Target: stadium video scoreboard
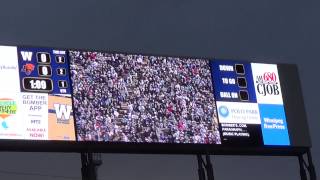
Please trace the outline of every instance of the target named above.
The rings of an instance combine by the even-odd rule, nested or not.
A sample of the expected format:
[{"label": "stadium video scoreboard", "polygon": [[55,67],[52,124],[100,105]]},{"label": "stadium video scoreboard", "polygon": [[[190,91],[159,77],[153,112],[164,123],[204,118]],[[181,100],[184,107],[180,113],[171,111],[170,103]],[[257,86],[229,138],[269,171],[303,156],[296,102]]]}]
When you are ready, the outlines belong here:
[{"label": "stadium video scoreboard", "polygon": [[[207,147],[266,147],[272,146],[293,147],[311,147],[308,133],[308,129],[302,103],[299,105],[290,103],[295,96],[288,89],[299,89],[300,84],[289,78],[298,77],[296,69],[291,66],[272,64],[255,63],[233,60],[186,58],[162,56],[149,56],[138,54],[114,53],[19,46],[0,46],[0,140],[28,140],[88,142],[129,143],[154,144],[201,144]],[[301,98],[294,101],[304,102]],[[296,112],[300,108],[302,113]]]}]

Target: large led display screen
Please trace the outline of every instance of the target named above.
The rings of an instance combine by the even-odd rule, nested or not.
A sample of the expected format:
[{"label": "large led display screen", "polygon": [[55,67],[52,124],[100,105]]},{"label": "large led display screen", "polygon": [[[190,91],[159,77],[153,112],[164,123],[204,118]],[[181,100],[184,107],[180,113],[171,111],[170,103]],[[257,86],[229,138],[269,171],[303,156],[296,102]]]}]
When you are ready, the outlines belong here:
[{"label": "large led display screen", "polygon": [[[211,148],[220,147],[259,147],[280,146],[284,147],[309,146],[309,143],[302,143],[309,137],[298,134],[308,128],[300,117],[304,118],[303,114],[297,113],[301,105],[292,105],[285,102],[292,102],[293,97],[288,90],[298,86],[295,82],[285,80],[296,73],[296,69],[289,74],[290,67],[274,64],[252,63],[243,61],[197,58],[146,55],[140,54],[114,53],[91,51],[30,47],[24,46],[0,46],[0,140],[45,140],[72,141],[76,143],[93,142],[109,144],[116,143],[137,144],[160,144],[164,145],[173,144],[181,144],[200,145]],[[296,98],[297,103],[303,101]]]},{"label": "large led display screen", "polygon": [[92,52],[88,52],[70,51],[71,70],[73,85],[73,93],[77,130],[77,136],[79,141],[121,141],[125,142],[184,143],[221,144],[215,101],[214,100],[212,82],[209,63],[209,60],[152,56],[148,56],[125,54],[115,54]]}]

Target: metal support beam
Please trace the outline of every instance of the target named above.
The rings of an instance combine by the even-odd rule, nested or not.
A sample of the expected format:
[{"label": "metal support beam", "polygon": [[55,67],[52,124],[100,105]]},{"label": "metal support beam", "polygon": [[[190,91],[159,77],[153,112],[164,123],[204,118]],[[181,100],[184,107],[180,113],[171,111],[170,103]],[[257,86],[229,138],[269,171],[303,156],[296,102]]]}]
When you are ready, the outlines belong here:
[{"label": "metal support beam", "polygon": [[311,152],[309,148],[307,152],[308,164],[309,164],[308,169],[310,177],[311,180],[317,180],[317,178],[315,168],[313,162]]},{"label": "metal support beam", "polygon": [[198,172],[199,180],[206,180],[205,175],[205,171],[203,167],[204,163],[201,155],[197,155],[198,165]]},{"label": "metal support beam", "polygon": [[[300,174],[301,180],[308,180],[308,174],[310,180],[317,180],[315,169],[314,165],[313,164],[312,156],[310,150],[310,148],[307,152],[302,154],[298,155],[299,164],[300,168]],[[307,156],[307,162],[304,157],[305,153]]]},{"label": "metal support beam", "polygon": [[82,174],[82,180],[97,180],[98,175],[97,174],[98,167],[102,165],[102,163],[101,154],[97,153],[81,153],[81,158],[82,166],[81,170]]},{"label": "metal support beam", "polygon": [[212,165],[211,161],[210,156],[209,154],[206,154],[206,162],[203,160],[202,155],[198,154],[197,156],[198,164],[198,172],[199,180],[214,180],[214,174]]}]

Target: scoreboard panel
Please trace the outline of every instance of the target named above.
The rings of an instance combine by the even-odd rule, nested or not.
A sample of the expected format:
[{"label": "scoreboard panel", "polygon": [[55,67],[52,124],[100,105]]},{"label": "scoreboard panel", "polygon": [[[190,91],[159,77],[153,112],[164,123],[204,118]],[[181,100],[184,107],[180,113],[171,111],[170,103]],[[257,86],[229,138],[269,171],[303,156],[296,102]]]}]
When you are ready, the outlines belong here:
[{"label": "scoreboard panel", "polygon": [[0,139],[17,139],[40,140],[75,140],[74,123],[72,112],[72,106],[70,80],[68,75],[69,65],[67,60],[66,51],[62,50],[56,50],[48,48],[13,47],[0,46],[0,65],[7,71],[1,71],[1,74],[4,78],[10,76],[9,81],[2,79],[0,81],[8,83],[0,88],[0,109],[2,109],[0,118],[2,125],[0,128]]},{"label": "scoreboard panel", "polygon": [[21,69],[20,73],[22,92],[34,92],[56,94],[71,96],[71,88],[69,87],[70,81],[68,73],[69,67],[67,60],[67,55],[65,50],[56,50],[48,48],[39,48],[19,47],[18,50],[19,68]]}]

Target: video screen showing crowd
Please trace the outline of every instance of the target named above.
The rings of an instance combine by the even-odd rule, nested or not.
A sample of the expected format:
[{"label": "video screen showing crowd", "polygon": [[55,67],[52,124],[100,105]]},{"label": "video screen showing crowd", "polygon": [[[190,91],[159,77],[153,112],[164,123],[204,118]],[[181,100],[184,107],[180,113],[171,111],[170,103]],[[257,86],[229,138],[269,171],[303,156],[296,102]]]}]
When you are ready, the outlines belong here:
[{"label": "video screen showing crowd", "polygon": [[213,89],[209,60],[197,59],[124,54],[75,51],[69,51],[73,90],[74,112],[76,119],[77,137],[79,141],[99,141],[122,142],[153,143],[187,143],[210,144],[221,144],[217,115],[213,93]]}]

